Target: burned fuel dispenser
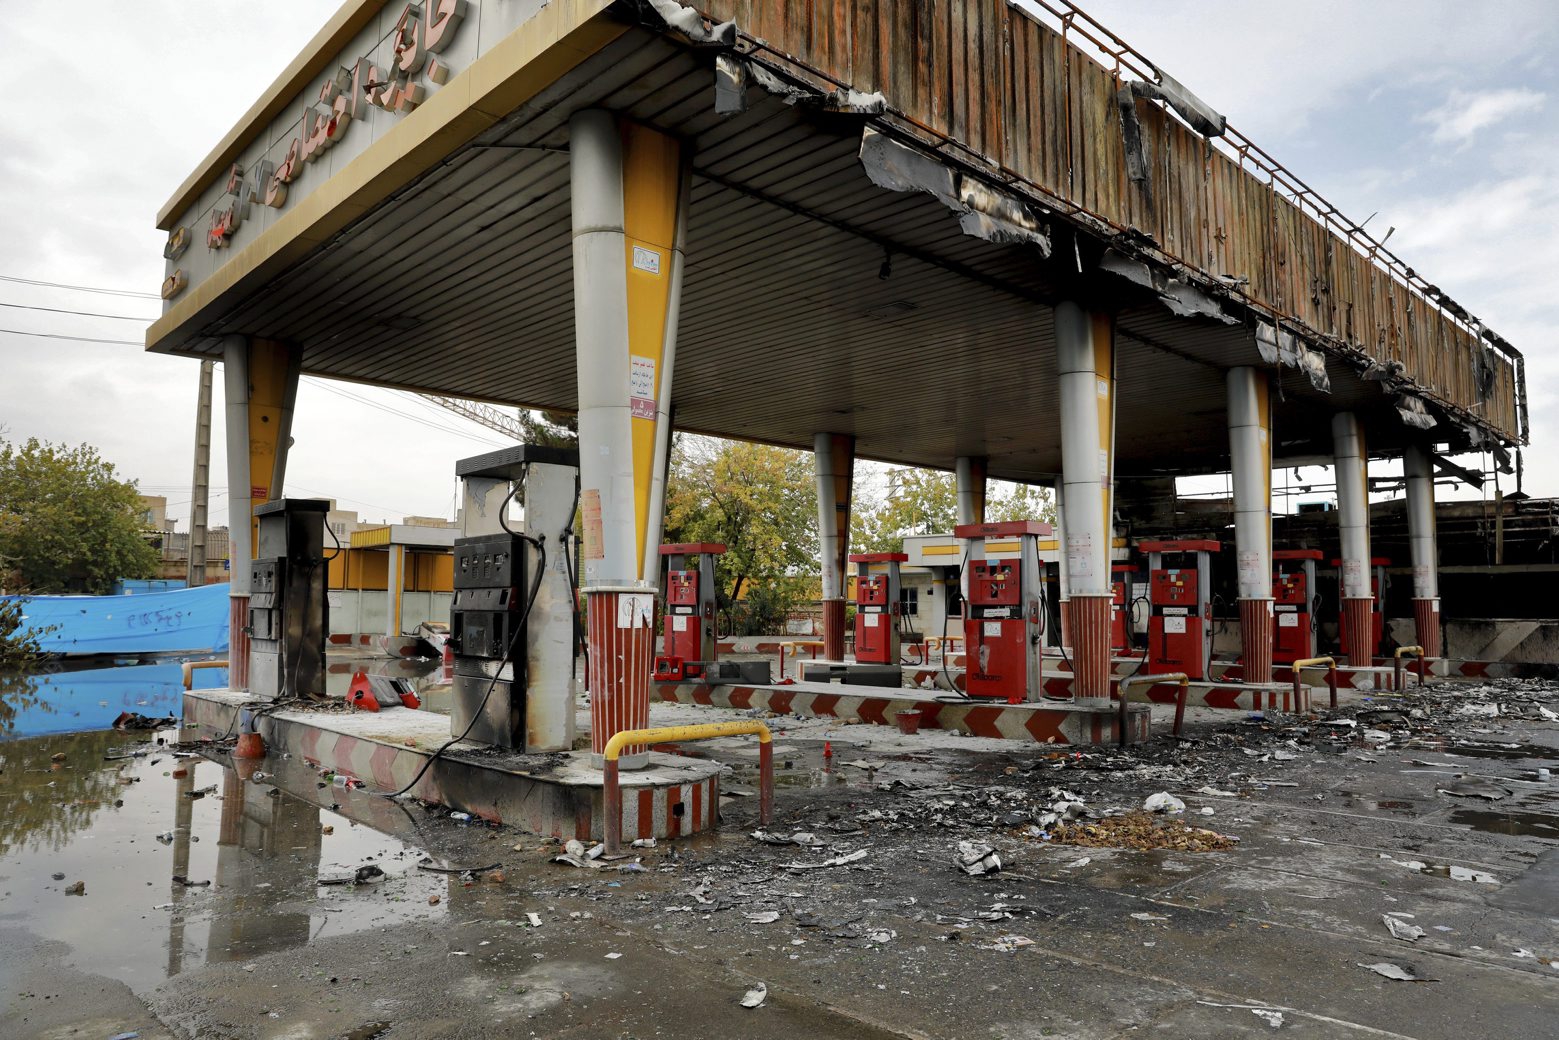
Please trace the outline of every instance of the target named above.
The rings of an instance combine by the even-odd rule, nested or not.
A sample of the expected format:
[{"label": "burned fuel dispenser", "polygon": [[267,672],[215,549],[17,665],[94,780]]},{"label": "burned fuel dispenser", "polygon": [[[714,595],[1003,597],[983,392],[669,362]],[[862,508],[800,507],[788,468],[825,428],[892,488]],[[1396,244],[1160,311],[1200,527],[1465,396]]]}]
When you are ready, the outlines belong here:
[{"label": "burned fuel dispenser", "polygon": [[[572,557],[573,522],[578,503],[578,453],[572,449],[522,445],[462,460],[455,467],[462,484],[461,533],[454,545],[454,595],[449,642],[455,659],[450,731],[458,738],[523,751],[568,751],[574,745],[574,658],[579,643]],[[507,515],[511,499],[520,501],[524,520],[517,525]]]},{"label": "burned fuel dispenser", "polygon": [[1143,541],[1138,550],[1148,554],[1150,611],[1147,674],[1182,672],[1192,681],[1208,679],[1212,653],[1213,631],[1211,603],[1212,593],[1210,566],[1211,556],[1221,548],[1216,540],[1171,540],[1167,541]]},{"label": "burned fuel dispenser", "polygon": [[1290,665],[1296,661],[1315,657],[1317,651],[1315,635],[1319,598],[1316,580],[1317,563],[1324,557],[1318,549],[1274,550],[1273,557],[1275,567],[1273,593],[1275,617],[1273,664]]},{"label": "burned fuel dispenser", "polygon": [[702,679],[718,659],[716,560],[727,548],[722,543],[681,543],[660,545],[660,554],[665,564],[664,601],[664,652],[654,660],[654,677],[657,681],[674,682]]},{"label": "burned fuel dispenser", "polygon": [[251,640],[249,661],[250,691],[255,698],[275,701],[286,698],[321,698],[325,695],[326,570],[323,552],[325,518],[331,503],[317,499],[278,499],[253,507],[257,523],[256,554],[251,564],[248,627]]},{"label": "burned fuel dispenser", "polygon": [[1114,657],[1126,654],[1132,647],[1132,621],[1135,585],[1135,567],[1130,564],[1113,564],[1111,588],[1111,650]]},{"label": "burned fuel dispenser", "polygon": [[[1386,571],[1390,564],[1390,558],[1373,557],[1370,562],[1372,604],[1371,609],[1371,630],[1373,642],[1370,654],[1372,658],[1379,655],[1384,635],[1384,596],[1387,584]],[[1339,645],[1341,656],[1353,661],[1350,650],[1347,626],[1339,623]],[[1341,576],[1343,561],[1339,558],[1331,561],[1338,572],[1338,607],[1340,615],[1343,594]]]},{"label": "burned fuel dispenser", "polygon": [[1052,536],[1051,525],[1033,521],[956,525],[954,536],[970,541],[964,628],[966,661],[965,692],[969,697],[1002,699],[1011,704],[1040,700],[1043,692],[1041,661],[1045,633],[1043,596],[1039,558],[1039,539]]},{"label": "burned fuel dispenser", "polygon": [[[908,560],[907,553],[885,553],[850,554],[847,559],[858,566],[855,587],[854,656],[857,663],[901,666],[901,618],[902,614],[900,565]],[[884,568],[879,574],[871,571],[875,564]]]}]

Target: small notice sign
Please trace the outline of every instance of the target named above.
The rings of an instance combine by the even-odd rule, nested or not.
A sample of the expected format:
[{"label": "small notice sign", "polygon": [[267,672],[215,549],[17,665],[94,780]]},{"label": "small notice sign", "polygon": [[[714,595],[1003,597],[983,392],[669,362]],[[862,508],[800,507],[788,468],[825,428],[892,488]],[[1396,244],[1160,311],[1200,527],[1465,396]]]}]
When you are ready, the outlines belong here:
[{"label": "small notice sign", "polygon": [[655,250],[635,245],[633,249],[633,268],[658,276],[661,272],[661,254]]},{"label": "small notice sign", "polygon": [[580,498],[583,524],[581,534],[584,558],[594,560],[604,559],[601,497],[598,489],[583,489]]},{"label": "small notice sign", "polygon": [[629,390],[631,414],[634,418],[654,419],[655,415],[655,387],[656,359],[641,355],[630,355]]},{"label": "small notice sign", "polygon": [[654,598],[652,594],[626,593],[618,596],[616,626],[620,629],[633,629],[650,627],[654,602]]}]

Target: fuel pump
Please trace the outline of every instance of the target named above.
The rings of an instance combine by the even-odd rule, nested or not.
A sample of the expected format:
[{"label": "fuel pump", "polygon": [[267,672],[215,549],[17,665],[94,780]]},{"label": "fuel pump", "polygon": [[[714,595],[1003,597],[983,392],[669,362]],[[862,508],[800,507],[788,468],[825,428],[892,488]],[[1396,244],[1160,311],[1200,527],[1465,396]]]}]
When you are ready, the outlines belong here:
[{"label": "fuel pump", "polygon": [[1315,608],[1318,601],[1316,581],[1317,562],[1324,556],[1319,550],[1278,550],[1272,553],[1276,569],[1273,584],[1273,593],[1275,617],[1273,664],[1291,664],[1298,660],[1313,658],[1316,654],[1315,625]]},{"label": "fuel pump", "polygon": [[256,506],[257,550],[251,565],[251,591],[248,616],[250,635],[250,692],[254,697],[269,700],[322,697],[325,691],[326,569],[323,562],[324,521],[330,503],[315,499],[280,499]]},{"label": "fuel pump", "polygon": [[[657,681],[678,682],[702,678],[718,657],[716,571],[716,558],[727,550],[722,543],[680,543],[661,545],[660,553],[666,565],[664,612],[665,618],[664,653],[654,660],[654,676]],[[697,562],[696,570],[689,565],[695,558]]]},{"label": "fuel pump", "polygon": [[1150,607],[1148,673],[1182,672],[1191,680],[1206,680],[1211,660],[1212,638],[1210,559],[1221,547],[1216,540],[1143,541],[1139,547],[1149,558],[1149,601]]},{"label": "fuel pump", "polygon": [[1133,600],[1133,584],[1132,579],[1134,568],[1128,564],[1114,564],[1112,568],[1111,643],[1112,654],[1119,655],[1126,653],[1131,648],[1130,623]]},{"label": "fuel pump", "polygon": [[[1375,557],[1370,560],[1371,576],[1371,594],[1372,598],[1371,629],[1373,641],[1371,656],[1378,654],[1384,635],[1384,621],[1383,598],[1386,585],[1386,569],[1390,564],[1389,558]],[[1341,654],[1351,660],[1349,642],[1346,626],[1339,626],[1340,631],[1339,638]],[[1342,559],[1335,559],[1331,562],[1341,575]],[[1339,589],[1339,604],[1341,594]]]},{"label": "fuel pump", "polygon": [[[462,460],[455,467],[462,484],[461,531],[454,545],[454,595],[449,642],[454,658],[450,729],[455,738],[526,751],[568,751],[574,740],[574,660],[577,638],[571,543],[578,498],[578,454],[574,449],[521,445]],[[523,526],[517,527],[506,515],[511,501],[523,504]]]},{"label": "fuel pump", "polygon": [[[900,564],[909,560],[906,553],[867,553],[849,555],[848,561],[857,565],[855,589],[854,654],[856,662],[863,664],[880,664],[898,666],[901,662],[901,595]],[[874,564],[886,567],[881,573],[871,573]]]},{"label": "fuel pump", "polygon": [[958,538],[981,543],[970,547],[968,589],[964,624],[966,659],[965,692],[970,697],[1005,699],[1009,705],[1038,700],[1042,697],[1042,642],[1045,631],[1039,558],[1039,538],[1052,535],[1051,525],[1033,521],[957,525],[953,531]]}]

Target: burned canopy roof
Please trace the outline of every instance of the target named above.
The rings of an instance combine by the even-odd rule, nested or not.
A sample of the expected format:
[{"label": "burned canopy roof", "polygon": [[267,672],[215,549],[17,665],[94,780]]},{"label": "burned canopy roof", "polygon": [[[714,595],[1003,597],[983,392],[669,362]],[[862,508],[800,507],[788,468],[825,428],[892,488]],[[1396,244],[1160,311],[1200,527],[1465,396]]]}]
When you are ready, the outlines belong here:
[{"label": "burned canopy roof", "polygon": [[[699,13],[667,1],[431,2],[408,14],[405,4],[348,3],[167,204],[158,221],[170,234],[165,316],[147,334],[151,350],[214,356],[227,333],[297,342],[312,374],[565,411],[576,404],[567,118],[580,108],[605,107],[690,141],[695,165],[672,406],[678,428],[807,448],[817,430],[855,434],[861,456],[941,467],[957,455],[988,455],[993,477],[1039,480],[1060,469],[1050,303],[1074,298],[1117,315],[1118,473],[1199,472],[1226,465],[1224,370],[1246,364],[1275,371],[1277,458],[1326,455],[1332,412],[1357,411],[1377,454],[1425,437],[1457,447],[1524,443],[1524,388],[1519,354],[1334,210],[1207,106],[1066,3],[1033,16],[1000,0],[836,5],[716,0]],[[407,17],[423,18],[421,47],[410,59],[393,45]]]}]

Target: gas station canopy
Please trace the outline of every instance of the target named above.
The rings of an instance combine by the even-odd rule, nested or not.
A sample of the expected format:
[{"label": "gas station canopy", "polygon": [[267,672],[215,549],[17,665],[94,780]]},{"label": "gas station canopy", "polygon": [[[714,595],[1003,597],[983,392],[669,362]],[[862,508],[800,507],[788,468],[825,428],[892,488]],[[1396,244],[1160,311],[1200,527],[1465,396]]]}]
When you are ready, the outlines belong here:
[{"label": "gas station canopy", "polygon": [[1128,47],[1107,67],[1094,59],[1108,32],[1077,12],[1063,24],[995,0],[918,4],[807,5],[719,0],[703,16],[671,2],[428,0],[416,5],[349,0],[162,209],[158,225],[169,232],[164,316],[147,332],[149,350],[220,357],[226,335],[300,344],[305,373],[564,412],[577,406],[568,118],[583,108],[604,108],[690,143],[693,169],[671,410],[677,429],[810,448],[818,430],[854,435],[860,457],[945,468],[958,455],[986,456],[991,477],[1038,482],[1061,471],[1052,303],[1078,299],[1115,314],[1118,382],[1116,471],[1121,477],[1228,469],[1225,371],[1262,364],[1274,372],[1275,459],[1327,457],[1332,413],[1357,413],[1372,454],[1393,454],[1426,436],[1452,450],[1525,443],[1526,413],[1520,354],[1315,196],[1282,167]]}]

